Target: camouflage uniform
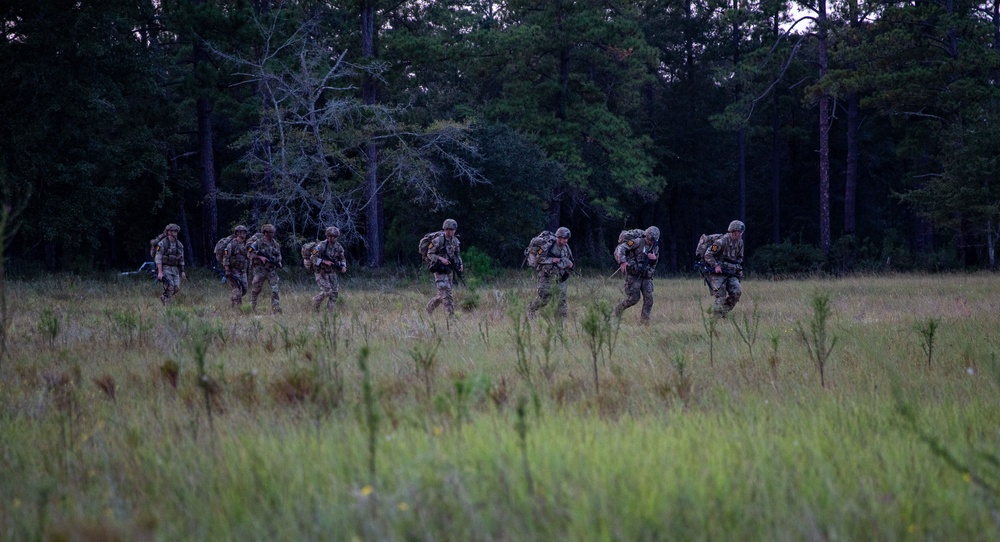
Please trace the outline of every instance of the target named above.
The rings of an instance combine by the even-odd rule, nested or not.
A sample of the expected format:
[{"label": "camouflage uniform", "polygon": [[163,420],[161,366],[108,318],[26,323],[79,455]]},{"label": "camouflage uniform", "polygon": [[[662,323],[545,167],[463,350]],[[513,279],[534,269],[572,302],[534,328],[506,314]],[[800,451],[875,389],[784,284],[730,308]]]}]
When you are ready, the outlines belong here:
[{"label": "camouflage uniform", "polygon": [[[618,319],[624,310],[636,304],[642,295],[643,303],[640,318],[643,323],[648,323],[654,300],[653,276],[657,259],[650,259],[648,255],[655,255],[658,259],[659,249],[658,240],[660,231],[655,227],[650,227],[642,233],[642,237],[624,241],[617,246],[614,252],[615,259],[619,264],[626,263],[624,291],[626,297],[615,307],[614,316]],[[651,242],[646,239],[652,235]]]},{"label": "camouflage uniform", "polygon": [[[705,252],[704,260],[708,269],[707,279],[715,299],[713,312],[721,317],[725,317],[728,312],[733,309],[740,299],[742,292],[740,280],[744,255],[744,243],[741,237],[746,225],[739,221],[733,221],[730,225],[728,233],[718,238]],[[718,273],[714,271],[716,267],[720,267],[724,273]]]},{"label": "camouflage uniform", "polygon": [[249,265],[248,252],[248,248],[245,240],[241,240],[238,236],[234,236],[230,242],[226,246],[222,263],[227,272],[227,280],[232,288],[231,299],[231,307],[238,307],[242,305],[242,300],[248,289],[248,282],[247,273]]},{"label": "camouflage uniform", "polygon": [[[564,319],[568,314],[566,281],[573,266],[572,257],[572,252],[568,244],[560,246],[558,241],[552,243],[546,252],[537,258],[536,271],[538,281],[536,298],[531,302],[528,308],[529,317],[533,318],[539,308],[546,306],[550,301],[552,294],[552,280],[557,279],[555,287],[558,295],[557,316]],[[561,227],[556,232],[556,236],[568,239],[570,235],[568,229]],[[558,258],[559,262],[552,262]]]},{"label": "camouflage uniform", "polygon": [[[454,317],[455,311],[452,289],[452,271],[441,269],[442,264],[439,258],[444,258],[454,265],[461,269],[463,265],[460,253],[460,242],[456,235],[449,240],[447,234],[442,234],[433,239],[427,251],[428,259],[432,262],[431,267],[437,294],[426,304],[425,311],[431,315],[438,305],[443,303],[449,315]],[[444,228],[449,230],[448,226],[454,225],[457,230],[457,223],[450,219],[445,221]]]},{"label": "camouflage uniform", "polygon": [[[332,311],[339,297],[339,283],[338,272],[346,272],[346,259],[344,249],[340,243],[327,239],[317,244],[313,250],[311,259],[317,284],[321,290],[319,294],[312,298],[314,310],[318,310],[324,298],[327,298],[327,309]],[[331,265],[323,265],[324,260],[334,263]]]},{"label": "camouflage uniform", "polygon": [[[162,272],[163,293],[160,297],[161,303],[165,305],[169,303],[174,295],[178,293],[180,288],[182,275],[184,275],[184,248],[179,239],[171,240],[168,235],[157,243],[154,261],[157,266]],[[177,226],[168,224],[167,230],[171,230]],[[179,226],[174,231],[179,231]]]},{"label": "camouflage uniform", "polygon": [[[251,306],[256,312],[257,299],[263,287],[263,283],[267,281],[271,288],[271,304],[273,313],[280,313],[279,277],[276,270],[282,267],[281,247],[276,239],[267,240],[266,236],[263,236],[252,242],[248,248],[248,254],[253,261],[252,267],[253,273],[251,296]],[[261,261],[258,256],[266,258],[267,262]]]}]

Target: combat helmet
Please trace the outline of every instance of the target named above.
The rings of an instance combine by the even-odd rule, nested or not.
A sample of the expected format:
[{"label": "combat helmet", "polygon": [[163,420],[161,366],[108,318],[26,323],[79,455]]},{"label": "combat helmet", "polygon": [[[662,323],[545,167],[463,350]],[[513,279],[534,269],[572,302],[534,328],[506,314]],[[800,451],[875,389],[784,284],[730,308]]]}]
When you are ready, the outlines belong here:
[{"label": "combat helmet", "polygon": [[443,222],[442,229],[447,230],[449,229],[453,230],[457,230],[458,227],[457,222],[453,219],[447,219]]},{"label": "combat helmet", "polygon": [[741,221],[737,220],[733,220],[729,225],[728,232],[745,232],[745,224]]},{"label": "combat helmet", "polygon": [[560,227],[555,231],[555,236],[559,238],[564,238],[568,239],[572,236],[569,228],[565,227]]},{"label": "combat helmet", "polygon": [[327,228],[326,227],[325,234],[327,236],[339,237],[340,235],[340,229],[335,226],[331,226]]},{"label": "combat helmet", "polygon": [[268,224],[264,224],[260,229],[261,233],[275,233],[276,230],[274,225],[269,223]]},{"label": "combat helmet", "polygon": [[248,228],[246,226],[242,225],[237,225],[234,229],[234,234],[239,234],[237,233],[244,232],[244,233],[248,232]]},{"label": "combat helmet", "polygon": [[174,223],[170,223],[165,227],[164,231],[166,232],[173,231],[177,231],[179,232],[181,230],[180,226]]},{"label": "combat helmet", "polygon": [[660,235],[660,231],[658,227],[654,226],[649,226],[645,231],[645,235],[652,237],[654,243],[659,240]]}]

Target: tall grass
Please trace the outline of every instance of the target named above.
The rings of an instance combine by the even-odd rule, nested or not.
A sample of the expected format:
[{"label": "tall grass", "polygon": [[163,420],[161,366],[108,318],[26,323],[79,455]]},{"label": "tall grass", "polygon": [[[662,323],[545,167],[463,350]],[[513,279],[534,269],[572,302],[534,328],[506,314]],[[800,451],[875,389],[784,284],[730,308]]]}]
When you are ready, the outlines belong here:
[{"label": "tall grass", "polygon": [[[755,302],[732,312],[742,331],[723,325],[706,337],[699,300],[704,290],[696,279],[659,280],[651,326],[623,323],[618,331],[604,328],[600,302],[612,306],[621,292],[598,278],[572,278],[569,313],[551,357],[530,337],[531,325],[501,300],[531,298],[533,287],[527,277],[500,278],[493,302],[462,312],[443,332],[421,314],[431,286],[426,280],[392,288],[360,278],[342,281],[342,322],[319,318],[308,309],[314,287],[305,280],[282,282],[284,315],[244,315],[229,310],[228,292],[195,276],[171,308],[160,307],[154,284],[78,279],[7,283],[18,310],[10,314],[9,356],[0,371],[0,540],[65,539],[338,539],[419,540],[997,539],[994,466],[1000,416],[995,309],[1000,299],[995,275],[866,277],[831,280],[744,283]],[[815,393],[815,360],[799,332],[813,329],[816,291],[829,292],[826,337],[837,336],[836,364],[825,366],[827,393]],[[934,365],[929,366],[912,323],[933,319],[947,326],[947,340],[934,342]],[[741,367],[759,333],[771,341],[768,365]],[[44,310],[61,308],[57,349],[37,326]],[[127,341],[112,314],[147,327]],[[600,373],[600,396],[594,395],[593,368],[611,364],[611,374]],[[197,437],[211,429],[212,447]],[[207,397],[204,377],[215,385]]]}]

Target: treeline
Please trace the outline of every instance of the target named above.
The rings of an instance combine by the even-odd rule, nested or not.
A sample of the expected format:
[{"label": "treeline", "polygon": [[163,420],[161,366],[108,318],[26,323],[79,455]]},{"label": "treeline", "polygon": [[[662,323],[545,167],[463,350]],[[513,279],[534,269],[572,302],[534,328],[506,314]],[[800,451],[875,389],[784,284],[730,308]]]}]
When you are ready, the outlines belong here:
[{"label": "treeline", "polygon": [[541,229],[571,228],[573,249],[583,263],[610,265],[610,248],[621,228],[659,226],[665,269],[684,270],[700,233],[722,231],[731,219],[744,219],[750,267],[765,271],[994,268],[1000,211],[1000,0],[898,2],[667,0],[352,1],[270,0],[7,0],[0,5],[0,139],[2,201],[17,214],[6,260],[12,272],[133,268],[143,261],[149,241],[169,222],[179,223],[193,265],[209,265],[214,242],[240,222],[254,229],[269,221],[290,251],[331,224],[339,226],[352,260],[371,266],[417,262],[416,241],[448,217],[457,219],[462,240],[506,266],[519,265],[526,242]]}]

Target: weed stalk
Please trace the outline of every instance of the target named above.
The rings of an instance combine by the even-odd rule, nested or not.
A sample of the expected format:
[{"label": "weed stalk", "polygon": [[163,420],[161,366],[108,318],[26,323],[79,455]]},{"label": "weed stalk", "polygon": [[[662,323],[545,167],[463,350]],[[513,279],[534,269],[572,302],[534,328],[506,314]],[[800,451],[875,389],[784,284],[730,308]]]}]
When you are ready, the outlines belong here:
[{"label": "weed stalk", "polygon": [[926,356],[927,369],[931,368],[933,350],[936,336],[936,332],[940,324],[940,320],[932,317],[924,321],[919,322],[915,325],[915,329],[921,337],[921,347]]},{"label": "weed stalk", "polygon": [[821,380],[821,387],[825,389],[826,377],[826,370],[831,352],[837,341],[837,336],[830,336],[828,327],[830,318],[832,314],[832,307],[829,293],[816,292],[812,298],[813,316],[807,331],[799,321],[797,328],[799,335],[805,344],[810,357],[814,362],[819,372]]}]

